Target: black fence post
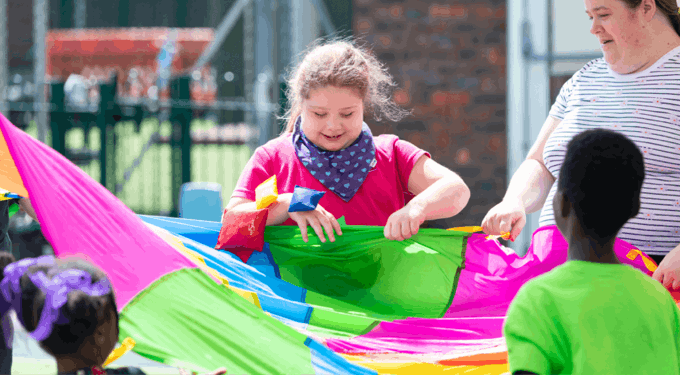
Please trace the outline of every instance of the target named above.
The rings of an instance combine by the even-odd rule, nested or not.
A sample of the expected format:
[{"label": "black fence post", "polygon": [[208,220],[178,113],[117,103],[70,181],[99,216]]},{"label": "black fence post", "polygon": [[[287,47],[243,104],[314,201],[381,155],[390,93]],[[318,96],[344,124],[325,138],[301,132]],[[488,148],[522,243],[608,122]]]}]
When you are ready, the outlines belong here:
[{"label": "black fence post", "polygon": [[115,103],[115,98],[117,86],[117,76],[113,75],[111,83],[105,83],[100,86],[100,101],[99,112],[97,116],[97,124],[100,130],[100,183],[111,192],[115,192],[115,142],[113,129],[115,122],[114,116],[118,115],[117,107]]},{"label": "black fence post", "polygon": [[170,82],[170,96],[173,102],[170,119],[172,126],[171,144],[172,152],[172,179],[173,209],[172,216],[179,216],[179,192],[183,183],[191,181],[191,140],[190,131],[192,115],[192,110],[190,106],[190,82],[189,77],[179,77]]},{"label": "black fence post", "polygon": [[65,110],[65,100],[64,83],[53,83],[51,89],[52,93],[50,103],[56,107],[56,110],[50,115],[50,122],[52,137],[52,148],[61,154],[66,156],[65,134],[69,126]]}]

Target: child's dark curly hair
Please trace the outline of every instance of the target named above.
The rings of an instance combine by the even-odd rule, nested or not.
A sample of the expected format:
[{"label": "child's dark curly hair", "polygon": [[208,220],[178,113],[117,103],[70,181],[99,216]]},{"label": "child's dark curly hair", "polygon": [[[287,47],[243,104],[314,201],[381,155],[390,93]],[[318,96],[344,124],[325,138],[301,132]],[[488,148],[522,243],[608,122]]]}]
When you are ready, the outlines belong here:
[{"label": "child's dark curly hair", "polygon": [[643,155],[634,143],[622,134],[607,130],[599,129],[582,132],[569,142],[566,155],[558,177],[558,188],[571,203],[586,235],[601,243],[605,243],[615,236],[627,221],[638,214],[640,206],[640,194],[645,175]]},{"label": "child's dark curly hair", "polygon": [[[80,290],[72,290],[68,295],[68,300],[61,308],[59,312],[64,319],[65,324],[54,323],[50,334],[39,343],[47,352],[55,356],[77,353],[87,338],[93,335],[98,325],[110,319],[113,313],[117,323],[118,315],[113,290],[102,296],[92,296]],[[17,315],[26,329],[30,332],[35,330],[38,326],[46,299],[46,294],[32,282],[28,276],[41,271],[50,279],[67,270],[81,270],[87,272],[90,276],[93,284],[107,277],[104,273],[92,265],[82,260],[75,258],[64,261],[57,261],[53,266],[41,265],[35,265],[28,268],[20,279],[21,298],[20,311],[17,311]],[[13,260],[10,254],[0,252],[0,261],[3,271],[0,277],[1,282],[5,276],[4,270]]]}]

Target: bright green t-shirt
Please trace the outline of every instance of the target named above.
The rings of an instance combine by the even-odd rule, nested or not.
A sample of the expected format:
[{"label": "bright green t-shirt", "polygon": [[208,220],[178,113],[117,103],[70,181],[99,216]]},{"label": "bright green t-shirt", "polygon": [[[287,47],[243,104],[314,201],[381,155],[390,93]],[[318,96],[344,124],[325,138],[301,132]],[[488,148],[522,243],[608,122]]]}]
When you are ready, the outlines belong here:
[{"label": "bright green t-shirt", "polygon": [[680,374],[680,311],[669,293],[662,285],[636,269],[626,265],[601,264],[582,261],[570,261],[531,281],[521,288],[508,310],[504,328],[511,373],[520,370],[530,371],[541,375],[556,374]]}]

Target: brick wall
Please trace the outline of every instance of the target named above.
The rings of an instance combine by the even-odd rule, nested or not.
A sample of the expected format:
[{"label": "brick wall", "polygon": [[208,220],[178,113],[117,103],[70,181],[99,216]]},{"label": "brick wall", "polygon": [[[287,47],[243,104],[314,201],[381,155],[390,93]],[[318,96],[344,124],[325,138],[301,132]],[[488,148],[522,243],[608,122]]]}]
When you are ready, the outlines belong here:
[{"label": "brick wall", "polygon": [[398,123],[378,123],[367,121],[375,134],[393,133],[430,152],[435,160],[460,174],[472,191],[471,200],[462,213],[451,219],[428,224],[436,227],[468,225],[479,225],[487,211],[500,201],[505,191],[507,174],[506,161],[507,145],[506,130],[506,5],[504,0],[466,0],[431,2],[412,0],[395,1],[381,0],[353,0],[353,33],[371,44],[380,60],[385,63],[401,88],[395,95],[397,102],[413,110],[413,115]]}]

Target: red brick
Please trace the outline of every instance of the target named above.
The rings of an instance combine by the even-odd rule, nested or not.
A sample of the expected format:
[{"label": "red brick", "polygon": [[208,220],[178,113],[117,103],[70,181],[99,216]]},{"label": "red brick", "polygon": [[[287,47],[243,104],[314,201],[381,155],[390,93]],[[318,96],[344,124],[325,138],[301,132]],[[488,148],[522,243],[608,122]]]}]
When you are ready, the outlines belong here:
[{"label": "red brick", "polygon": [[363,34],[364,33],[369,32],[372,28],[372,23],[370,19],[359,19],[357,22],[357,28],[359,32]]},{"label": "red brick", "polygon": [[470,97],[469,93],[465,92],[451,92],[437,91],[432,94],[431,101],[433,105],[438,106],[442,106],[451,104],[458,105],[466,105],[470,102]]},{"label": "red brick", "polygon": [[470,151],[466,148],[462,148],[457,151],[456,156],[456,163],[460,165],[466,165],[470,163],[471,159]]},{"label": "red brick", "polygon": [[441,149],[446,149],[450,144],[450,137],[447,131],[440,131],[436,133],[436,146],[438,150]]},{"label": "red brick", "polygon": [[439,18],[448,19],[455,19],[462,20],[467,18],[468,12],[467,8],[463,6],[458,6],[444,5],[434,4],[429,7],[429,14],[431,18],[435,19]]},{"label": "red brick", "polygon": [[500,54],[497,48],[490,48],[485,51],[485,56],[488,61],[492,64],[496,64],[499,62],[500,58]]},{"label": "red brick", "polygon": [[489,18],[494,16],[494,10],[487,6],[476,6],[478,7],[474,7],[474,12],[478,17],[485,18]]},{"label": "red brick", "polygon": [[392,43],[392,39],[391,35],[385,34],[386,35],[381,35],[377,37],[377,41],[379,42],[382,47],[390,47]]},{"label": "red brick", "polygon": [[389,12],[392,18],[399,19],[403,14],[403,7],[399,5],[395,5],[390,8]]},{"label": "red brick", "polygon": [[408,91],[409,90],[401,89],[395,92],[394,97],[396,103],[400,105],[408,105],[410,102],[410,97]]},{"label": "red brick", "polygon": [[499,150],[501,147],[501,137],[497,135],[490,137],[488,144],[487,145],[487,149],[494,152]]}]

